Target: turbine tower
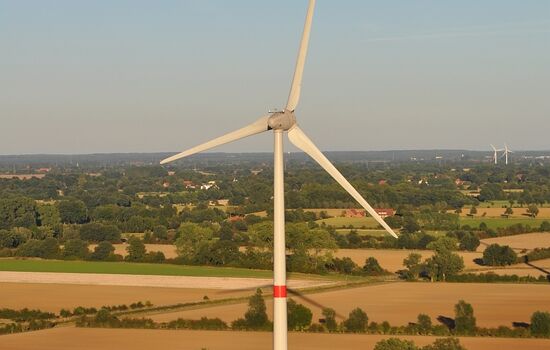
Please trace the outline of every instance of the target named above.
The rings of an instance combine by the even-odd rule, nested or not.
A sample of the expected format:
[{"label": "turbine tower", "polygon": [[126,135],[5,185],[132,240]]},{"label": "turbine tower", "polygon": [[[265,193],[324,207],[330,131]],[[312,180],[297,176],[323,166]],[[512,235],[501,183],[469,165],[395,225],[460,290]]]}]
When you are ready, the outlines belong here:
[{"label": "turbine tower", "polygon": [[297,147],[310,156],[342,186],[388,233],[397,238],[395,233],[357,191],[331,163],[300,128],[296,122],[295,110],[299,102],[302,79],[308,46],[315,3],[315,0],[310,0],[293,78],[287,104],[283,111],[272,112],[249,125],[160,161],[164,164],[234,141],[253,135],[272,130],[274,134],[274,254],[273,258],[274,268],[273,291],[274,312],[273,323],[273,349],[278,350],[287,350],[287,306],[285,232],[284,179],[283,144],[283,134],[286,132],[290,141]]},{"label": "turbine tower", "polygon": [[[505,157],[505,164],[508,165],[509,161],[509,154],[513,153],[514,152],[510,150],[506,144],[505,143],[505,147],[503,151],[504,151],[501,157]],[[501,150],[502,152],[502,149]]]},{"label": "turbine tower", "polygon": [[496,149],[491,143],[490,145],[494,152],[493,156],[494,164],[497,165],[498,161],[497,151],[498,152],[503,151],[503,149]]}]

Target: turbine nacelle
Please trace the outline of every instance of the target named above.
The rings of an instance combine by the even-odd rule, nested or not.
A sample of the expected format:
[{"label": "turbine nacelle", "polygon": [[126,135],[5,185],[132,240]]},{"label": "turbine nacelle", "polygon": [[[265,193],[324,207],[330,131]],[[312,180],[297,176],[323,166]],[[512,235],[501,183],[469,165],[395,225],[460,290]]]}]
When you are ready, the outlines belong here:
[{"label": "turbine nacelle", "polygon": [[287,131],[296,124],[296,120],[294,112],[285,110],[280,112],[276,112],[271,115],[268,120],[268,125],[269,129],[276,130],[280,130]]}]

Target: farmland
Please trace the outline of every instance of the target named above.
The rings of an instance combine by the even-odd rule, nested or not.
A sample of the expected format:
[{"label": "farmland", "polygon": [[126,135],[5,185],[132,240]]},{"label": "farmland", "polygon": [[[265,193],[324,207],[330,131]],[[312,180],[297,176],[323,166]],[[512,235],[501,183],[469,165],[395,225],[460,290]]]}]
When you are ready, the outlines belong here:
[{"label": "farmland", "polygon": [[181,303],[201,301],[205,295],[212,299],[229,298],[243,295],[243,292],[237,292],[223,291],[219,289],[142,287],[132,286],[92,285],[36,283],[0,283],[0,297],[2,307],[15,309],[28,308],[58,313],[63,308],[73,309],[78,306],[89,307],[98,307],[110,305],[128,304],[139,301],[149,301],[155,305],[169,305]]},{"label": "farmland", "polygon": [[550,233],[547,232],[543,233],[531,233],[525,234],[491,238],[484,239],[480,242],[484,243],[478,247],[478,251],[483,251],[486,245],[493,244],[508,245],[512,248],[516,250],[531,250],[537,248],[541,248],[550,247]]},{"label": "farmland", "polygon": [[24,259],[0,259],[0,271],[50,272],[77,273],[125,274],[142,275],[192,276],[221,277],[235,277],[268,278],[272,277],[270,271],[244,269],[225,267],[221,268],[202,266],[188,266],[164,264],[131,263],[117,262],[98,262],[76,261],[67,261]]},{"label": "farmland", "polygon": [[[47,350],[73,350],[76,342],[80,350],[111,350],[128,349],[143,350],[157,348],[162,344],[162,349],[167,350],[185,349],[234,350],[248,350],[267,349],[271,346],[272,340],[271,333],[265,332],[180,331],[170,331],[111,329],[86,329],[65,327],[26,334],[19,334],[3,336],[2,343],[6,349],[15,350],[36,350],[36,344],[40,344],[40,349]],[[330,349],[372,349],[375,343],[389,336],[369,335],[335,334],[289,333],[289,347],[307,350]],[[550,340],[544,339],[529,339],[477,338],[465,338],[460,339],[462,344],[469,350],[546,350],[550,345]],[[426,345],[434,341],[435,337],[401,336],[412,340],[418,345]]]},{"label": "farmland", "polygon": [[[345,316],[355,307],[360,307],[367,312],[371,320],[378,322],[387,321],[396,325],[404,325],[415,320],[419,313],[426,313],[434,320],[440,315],[452,317],[454,304],[459,300],[465,300],[473,305],[478,325],[489,327],[504,325],[511,326],[512,322],[528,322],[532,312],[541,309],[550,309],[550,293],[547,285],[516,284],[437,283],[415,283],[393,282],[362,287],[316,293],[308,295],[322,306],[333,308],[339,313]],[[244,304],[225,305],[208,308],[153,315],[152,318],[161,321],[166,321],[179,318],[219,317],[227,321],[232,321],[243,315],[248,307]],[[306,305],[312,309],[315,319],[321,318],[321,311],[318,307],[298,298],[297,301]],[[268,313],[272,312],[270,303],[268,303]]]}]

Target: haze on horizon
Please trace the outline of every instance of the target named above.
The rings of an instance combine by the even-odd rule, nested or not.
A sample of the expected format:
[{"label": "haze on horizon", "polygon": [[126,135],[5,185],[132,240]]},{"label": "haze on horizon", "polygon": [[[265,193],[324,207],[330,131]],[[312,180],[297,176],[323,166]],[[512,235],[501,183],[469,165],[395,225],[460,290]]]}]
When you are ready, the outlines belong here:
[{"label": "haze on horizon", "polygon": [[[286,0],[277,2],[200,0],[151,2],[131,0],[82,2],[65,0],[54,2],[0,0],[0,115],[1,121],[0,154],[146,152],[179,151],[254,121],[270,109],[285,107],[307,2]],[[515,150],[550,149],[547,133],[550,127],[550,2],[498,0],[444,2],[432,0],[420,2],[329,1],[319,0],[314,21],[301,101],[297,111],[300,123],[322,150],[453,149],[489,150],[489,142],[499,146],[505,142]],[[270,152],[273,137],[262,135],[212,150],[216,152]],[[336,126],[327,122],[336,116]],[[296,150],[287,143],[287,150]]]}]

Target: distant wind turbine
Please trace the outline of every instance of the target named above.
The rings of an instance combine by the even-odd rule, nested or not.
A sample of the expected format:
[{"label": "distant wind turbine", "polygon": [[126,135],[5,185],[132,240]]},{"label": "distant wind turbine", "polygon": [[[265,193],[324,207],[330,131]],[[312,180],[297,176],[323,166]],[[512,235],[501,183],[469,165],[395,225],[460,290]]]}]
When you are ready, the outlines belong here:
[{"label": "distant wind turbine", "polygon": [[[509,149],[507,145],[505,144],[504,152],[503,153],[501,157],[504,157],[505,159],[505,164],[508,165],[509,161],[509,154],[514,153],[513,151]],[[502,149],[501,150],[502,152]]]},{"label": "distant wind turbine", "polygon": [[287,103],[283,111],[277,111],[271,112],[249,125],[160,161],[162,165],[224,144],[267,131],[272,130],[274,134],[274,255],[274,283],[273,287],[274,307],[273,332],[273,349],[278,350],[287,350],[287,301],[285,249],[285,213],[284,198],[283,133],[287,132],[289,140],[297,147],[309,155],[326,171],[389,233],[397,239],[397,236],[378,214],[322,153],[298,126],[296,122],[295,110],[298,104],[300,96],[302,79],[308,46],[315,3],[315,0],[310,0],[293,79]]},{"label": "distant wind turbine", "polygon": [[503,149],[496,149],[491,143],[490,145],[494,152],[493,158],[495,166],[498,162],[498,155],[497,153],[501,151],[503,151]]}]

